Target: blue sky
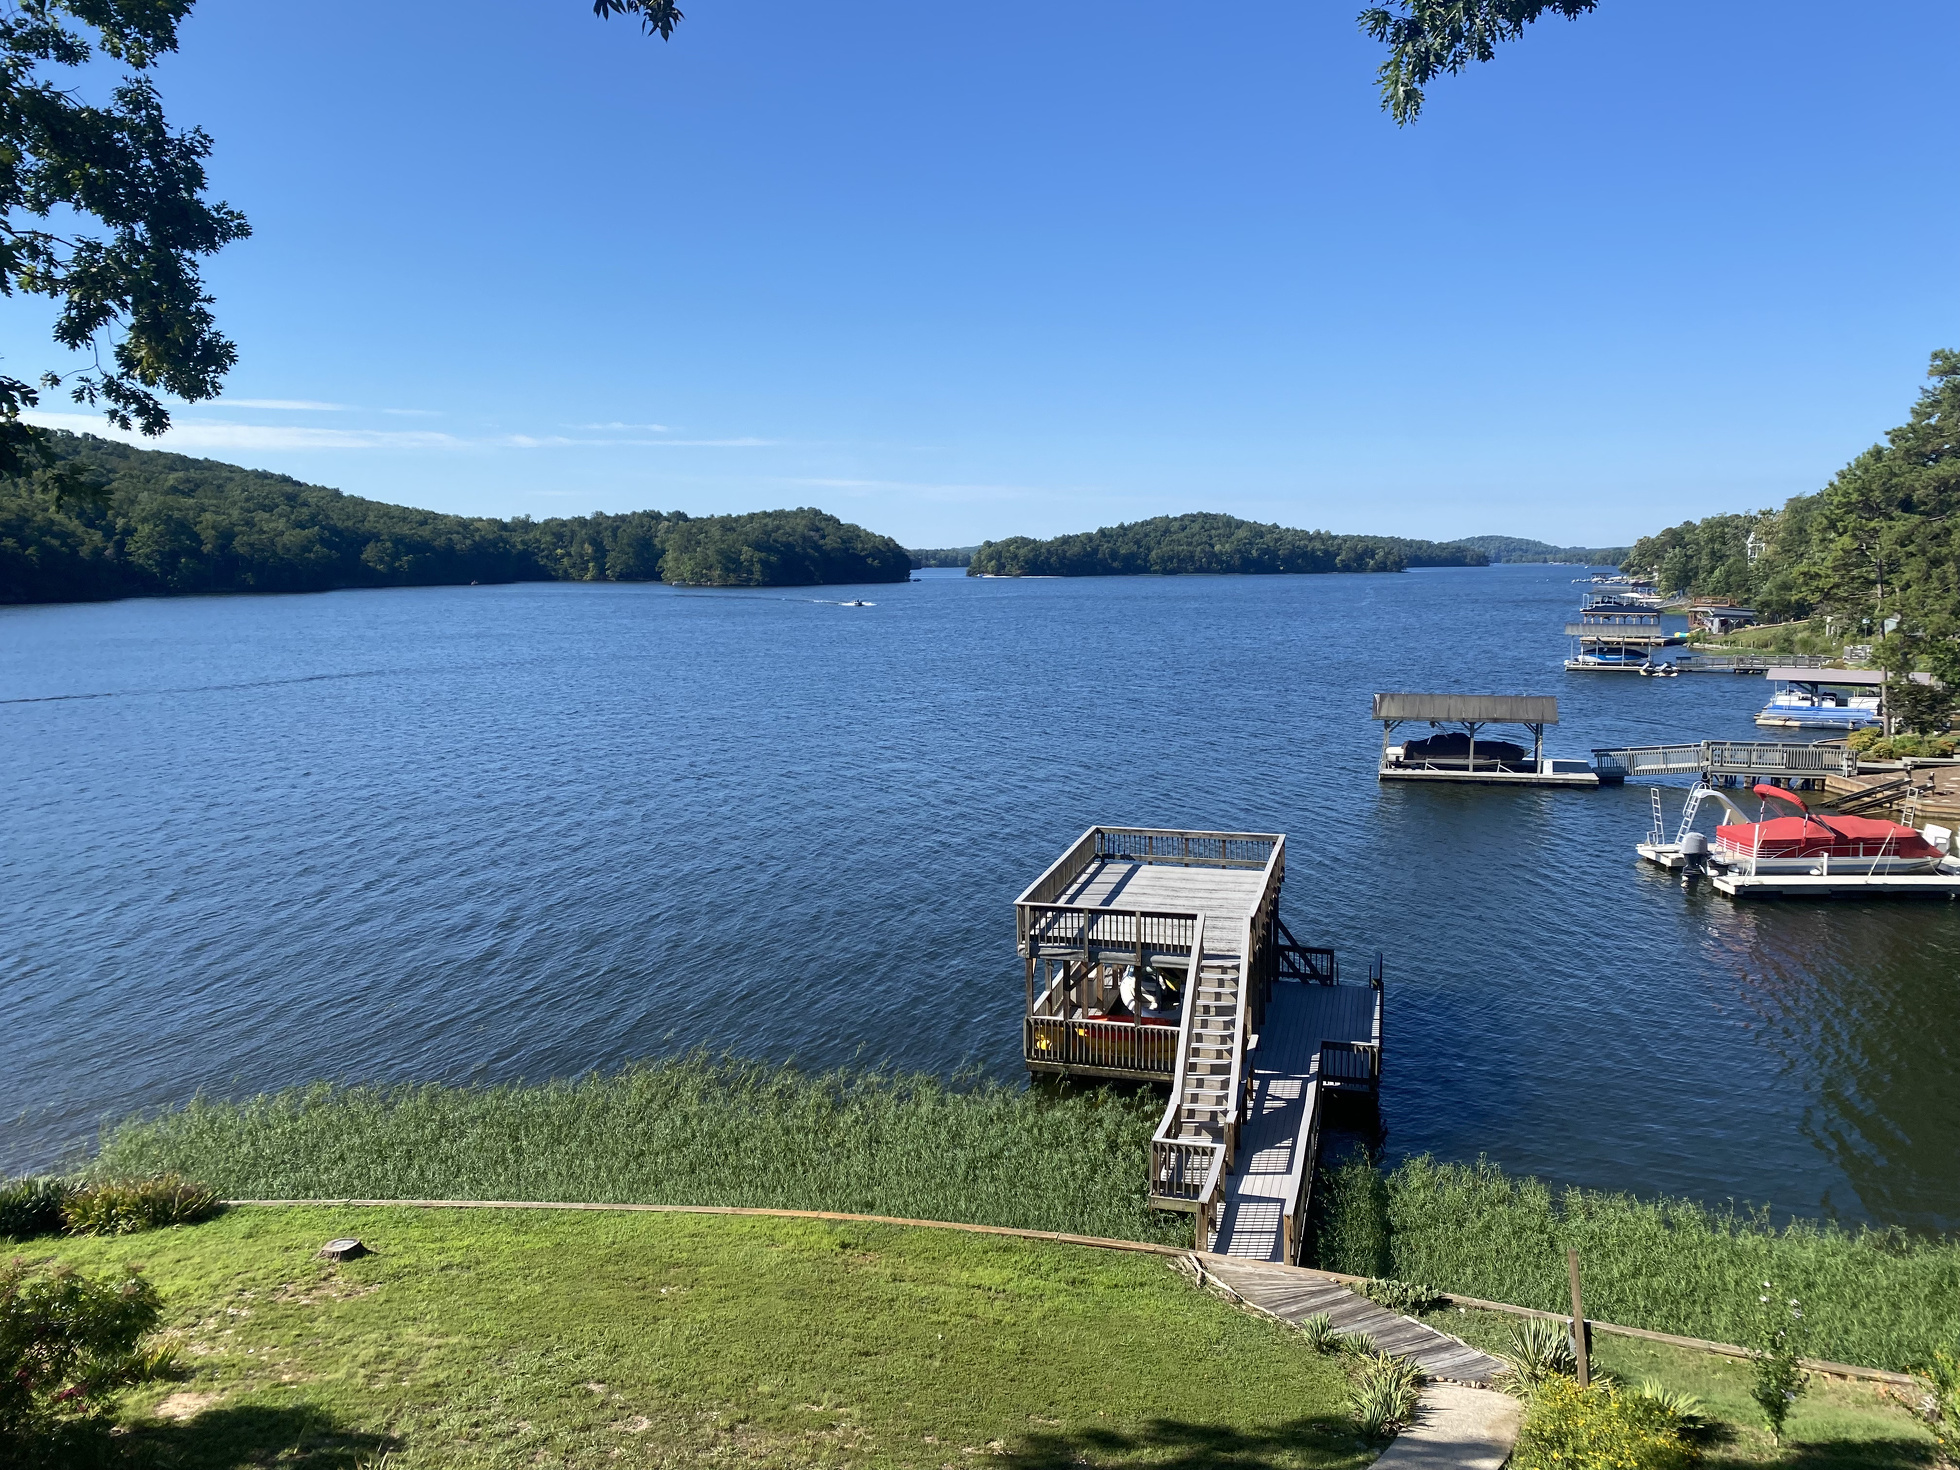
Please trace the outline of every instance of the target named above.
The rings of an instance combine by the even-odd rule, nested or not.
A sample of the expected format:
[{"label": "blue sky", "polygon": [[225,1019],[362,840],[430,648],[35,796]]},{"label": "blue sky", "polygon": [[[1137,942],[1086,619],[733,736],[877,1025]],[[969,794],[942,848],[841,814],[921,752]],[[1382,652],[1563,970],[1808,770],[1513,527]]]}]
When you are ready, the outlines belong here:
[{"label": "blue sky", "polygon": [[[160,76],[173,118],[213,134],[215,191],[248,213],[256,234],[210,264],[209,279],[242,357],[223,401],[182,411],[167,446],[443,511],[539,516],[648,507],[701,513],[814,503],[921,547],[1072,530],[1163,513],[1209,508],[1294,525],[1439,537],[1496,532],[1605,545],[1705,512],[1757,508],[1813,488],[1905,414],[1933,347],[1960,345],[1949,111],[1960,82],[1960,6],[1916,0],[1871,7],[1807,0],[1607,0],[1592,18],[1542,23],[1493,63],[1435,85],[1420,123],[1399,131],[1379,109],[1356,0],[1192,8],[1097,1],[1020,12],[877,0],[851,7],[697,0],[670,44],[592,18],[587,0],[489,0],[472,7],[202,0]],[[0,310],[9,367],[47,366],[46,313],[16,299]]]}]

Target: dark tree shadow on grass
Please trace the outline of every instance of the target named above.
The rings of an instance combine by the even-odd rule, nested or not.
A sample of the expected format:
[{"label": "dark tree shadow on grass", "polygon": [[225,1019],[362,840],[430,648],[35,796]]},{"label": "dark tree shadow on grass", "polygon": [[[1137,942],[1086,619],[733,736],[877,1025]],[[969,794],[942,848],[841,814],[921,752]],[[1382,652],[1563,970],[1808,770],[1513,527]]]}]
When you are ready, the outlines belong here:
[{"label": "dark tree shadow on grass", "polygon": [[[1920,1470],[1935,1463],[1934,1446],[1926,1441],[1902,1438],[1857,1440],[1786,1441],[1777,1462],[1777,1470]],[[1720,1464],[1720,1456],[1709,1456],[1709,1464]]]},{"label": "dark tree shadow on grass", "polygon": [[1246,1431],[1230,1427],[1157,1419],[1135,1432],[1093,1429],[1070,1433],[1030,1434],[1017,1440],[1008,1451],[1012,1463],[1041,1470],[1071,1470],[1084,1465],[1142,1463],[1170,1470],[1256,1470],[1305,1458],[1331,1462],[1379,1452],[1380,1446],[1362,1440],[1345,1416],[1323,1416],[1295,1420],[1264,1431]]},{"label": "dark tree shadow on grass", "polygon": [[349,1429],[321,1410],[309,1407],[216,1406],[181,1422],[147,1420],[115,1432],[104,1422],[86,1422],[64,1426],[58,1433],[0,1448],[0,1458],[12,1469],[15,1455],[21,1470],[215,1470],[278,1465],[317,1470],[353,1470],[364,1461],[401,1446],[396,1438]]}]

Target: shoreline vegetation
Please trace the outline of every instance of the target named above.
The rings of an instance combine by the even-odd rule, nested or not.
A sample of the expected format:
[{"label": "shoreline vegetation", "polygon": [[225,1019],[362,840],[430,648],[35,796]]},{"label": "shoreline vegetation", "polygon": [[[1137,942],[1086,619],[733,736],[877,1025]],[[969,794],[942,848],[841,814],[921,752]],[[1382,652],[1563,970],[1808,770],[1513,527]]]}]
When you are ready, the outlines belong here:
[{"label": "shoreline vegetation", "polygon": [[46,432],[52,466],[0,481],[0,604],[40,604],[151,596],[315,592],[344,589],[556,581],[660,582],[697,587],[813,586],[903,582],[915,568],[965,568],[971,576],[1058,576],[1203,573],[1296,574],[1394,572],[1413,567],[1487,565],[1494,561],[1570,561],[1619,551],[1559,547],[1515,537],[1477,537],[1451,543],[1298,530],[1208,513],[1168,517],[1043,541],[1020,537],[968,547],[909,550],[892,539],[810,507],[702,517],[653,511],[533,519],[456,516],[370,500],[272,473],[60,431]]},{"label": "shoreline vegetation", "polygon": [[1625,565],[1653,575],[1662,591],[1744,604],[1780,626],[1774,651],[1827,651],[1851,639],[1874,643],[1875,663],[1897,675],[1917,667],[1936,674],[1950,689],[1960,684],[1960,499],[1960,351],[1933,352],[1924,387],[1905,422],[1842,469],[1823,490],[1790,498],[1781,509],[1710,516],[1662,530],[1635,543]]},{"label": "shoreline vegetation", "polygon": [[364,499],[281,475],[58,431],[48,431],[55,468],[0,481],[0,603],[47,603],[165,595],[316,592],[338,589],[554,581],[652,582],[721,587],[791,586],[904,582],[911,574],[911,555],[895,541],[812,508],[705,517],[650,511],[535,520],[450,515]]},{"label": "shoreline vegetation", "polygon": [[[1148,1210],[1143,1187],[1148,1140],[1161,1106],[1154,1097],[1106,1090],[1019,1090],[970,1078],[950,1082],[888,1072],[801,1073],[796,1068],[691,1056],[567,1082],[498,1086],[306,1087],[235,1102],[203,1100],[108,1127],[82,1174],[102,1180],[178,1172],[233,1198],[497,1199],[764,1206],[991,1224],[1184,1246],[1190,1218]],[[1775,1278],[1809,1307],[1814,1355],[1858,1365],[1908,1372],[1960,1337],[1960,1241],[1710,1208],[1688,1201],[1552,1188],[1486,1164],[1449,1164],[1418,1157],[1385,1172],[1353,1159],[1324,1173],[1316,1188],[1312,1265],[1556,1312],[1565,1304],[1564,1250],[1577,1247],[1585,1264],[1588,1313],[1601,1320],[1720,1342],[1746,1341],[1755,1282]]]}]

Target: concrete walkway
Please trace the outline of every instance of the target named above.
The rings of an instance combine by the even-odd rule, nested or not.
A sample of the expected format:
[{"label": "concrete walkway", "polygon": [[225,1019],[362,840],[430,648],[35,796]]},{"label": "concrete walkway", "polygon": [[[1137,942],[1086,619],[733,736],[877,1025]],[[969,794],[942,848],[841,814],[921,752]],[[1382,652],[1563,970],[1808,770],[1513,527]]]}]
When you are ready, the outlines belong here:
[{"label": "concrete walkway", "polygon": [[1375,1464],[1376,1470],[1500,1470],[1515,1447],[1523,1408],[1517,1399],[1498,1391],[1436,1380],[1424,1387],[1415,1421],[1398,1435]]}]

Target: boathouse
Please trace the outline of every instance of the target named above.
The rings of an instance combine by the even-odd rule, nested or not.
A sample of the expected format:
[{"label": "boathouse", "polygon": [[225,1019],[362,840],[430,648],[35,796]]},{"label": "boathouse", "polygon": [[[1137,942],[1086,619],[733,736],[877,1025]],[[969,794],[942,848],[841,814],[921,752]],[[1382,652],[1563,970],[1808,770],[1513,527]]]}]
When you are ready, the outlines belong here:
[{"label": "boathouse", "polygon": [[[1376,693],[1373,718],[1382,723],[1382,747],[1378,779],[1592,787],[1599,785],[1599,776],[1587,761],[1546,758],[1543,747],[1545,727],[1558,724],[1557,699],[1549,696]],[[1491,725],[1520,727],[1530,736],[1531,747],[1478,734]],[[1408,725],[1428,726],[1428,735],[1396,734]]]},{"label": "boathouse", "polygon": [[1324,1098],[1335,1091],[1376,1092],[1381,1068],[1382,983],[1378,956],[1366,984],[1343,984],[1333,951],[1299,945],[1278,914],[1287,845],[1283,834],[1096,826],[1087,831],[1016,899],[1016,926],[1025,984],[1024,1055],[1031,1074],[1162,1084],[1169,1094],[1152,1142],[1147,1189],[1153,1206],[1194,1213],[1197,1248],[1257,1259],[1298,1262]]},{"label": "boathouse", "polygon": [[1627,597],[1592,597],[1582,606],[1579,621],[1565,624],[1565,634],[1576,642],[1574,652],[1564,665],[1568,671],[1637,671],[1651,664],[1653,652],[1684,641],[1684,635],[1665,631],[1661,612],[1654,605]]}]

